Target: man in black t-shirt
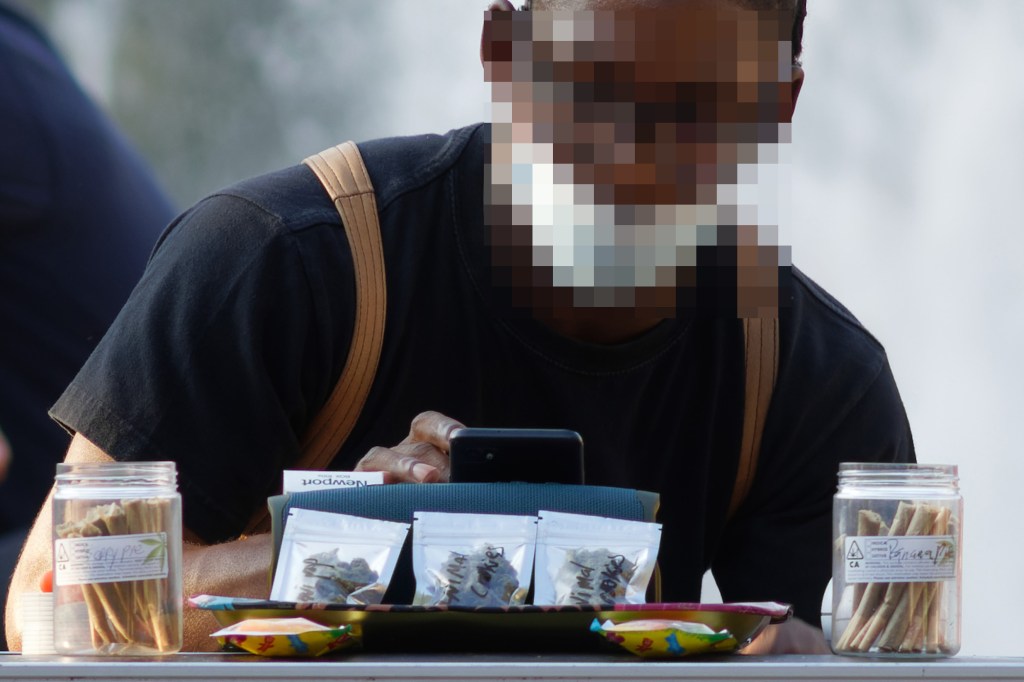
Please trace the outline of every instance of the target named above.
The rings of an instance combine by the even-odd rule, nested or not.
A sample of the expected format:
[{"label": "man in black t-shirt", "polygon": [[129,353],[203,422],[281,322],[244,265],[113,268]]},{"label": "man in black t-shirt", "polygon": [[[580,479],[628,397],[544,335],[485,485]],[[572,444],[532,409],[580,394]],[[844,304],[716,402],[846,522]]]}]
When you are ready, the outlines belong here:
[{"label": "man in black t-shirt", "polygon": [[[657,491],[661,497],[663,597],[669,601],[697,601],[703,573],[711,567],[725,599],[790,601],[801,619],[814,621],[830,571],[830,507],[838,463],[847,460],[904,461],[914,459],[910,429],[882,348],[845,309],[793,266],[767,236],[774,219],[768,195],[779,144],[783,143],[804,72],[796,64],[803,7],[754,11],[744,1],[648,3],[579,0],[539,5],[529,14],[497,1],[484,27],[483,58],[495,101],[493,122],[444,134],[360,144],[377,197],[387,275],[387,324],[379,369],[359,421],[331,466],[383,470],[391,482],[446,480],[448,436],[460,425],[572,428],[585,438],[587,482]],[[178,467],[190,544],[185,551],[186,592],[264,597],[268,538],[235,539],[299,453],[299,439],[330,393],[345,362],[353,325],[352,258],[335,208],[310,170],[300,165],[239,184],[197,203],[168,229],[116,326],[51,411],[75,435],[70,461],[174,459]],[[778,315],[780,331],[779,375],[764,430],[756,478],[742,506],[727,520],[743,418],[743,331],[737,315]],[[821,633],[796,620],[763,649],[821,651]],[[21,591],[48,562],[45,512],[15,580]],[[205,630],[187,632],[191,647],[203,643]]]}]

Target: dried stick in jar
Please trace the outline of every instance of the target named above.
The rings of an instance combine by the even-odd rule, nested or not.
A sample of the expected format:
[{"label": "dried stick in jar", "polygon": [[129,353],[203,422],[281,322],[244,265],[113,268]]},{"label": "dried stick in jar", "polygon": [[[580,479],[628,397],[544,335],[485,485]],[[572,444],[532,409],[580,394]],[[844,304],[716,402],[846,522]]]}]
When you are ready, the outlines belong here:
[{"label": "dried stick in jar", "polygon": [[[914,607],[910,600],[908,583],[890,583],[882,603],[867,625],[853,643],[855,649],[862,652],[870,650],[877,640],[879,648],[886,650],[892,650],[898,647],[906,633]],[[905,534],[909,536],[929,535],[938,514],[938,507],[926,504],[917,504],[914,509],[914,513]]]},{"label": "dried stick in jar", "polygon": [[[881,530],[884,524],[881,515],[871,510],[863,509],[858,511],[858,521],[857,536],[860,537],[882,535]],[[854,586],[853,607],[853,611],[856,611],[863,597],[867,584],[865,583],[858,583]]]},{"label": "dried stick in jar", "polygon": [[[151,579],[88,583],[80,585],[88,612],[94,649],[100,650],[110,645],[135,644],[165,650],[171,645],[171,622],[167,610],[167,579]],[[58,538],[92,537],[158,533],[164,530],[170,504],[164,500],[127,500],[120,504],[97,505],[88,509],[81,520],[67,522],[58,526],[56,532]]]},{"label": "dried stick in jar", "polygon": [[[156,648],[161,651],[168,650],[175,639],[172,626],[174,619],[171,614],[173,606],[170,602],[170,585],[167,578],[143,580],[145,605],[150,620],[153,624]],[[144,501],[150,532],[160,532],[166,529],[170,511],[170,503],[166,500],[153,499]],[[167,552],[165,548],[161,561],[167,561]]]},{"label": "dried stick in jar", "polygon": [[[933,583],[933,606],[928,615],[925,636],[925,650],[930,653],[937,653],[945,649],[946,645],[945,638],[945,629],[944,625],[947,621],[946,607],[942,595],[946,588],[943,582]],[[958,538],[958,519],[953,516],[947,508],[945,517],[937,519],[935,535],[951,535]]]},{"label": "dried stick in jar", "polygon": [[[86,515],[84,522],[90,524],[98,530],[101,535],[108,536],[124,535],[131,532],[127,516],[123,507],[115,502],[108,505],[101,505],[91,508]],[[134,601],[132,584],[120,581],[105,584],[118,595],[117,602],[122,614],[127,632],[125,638],[127,642],[138,641],[140,628],[145,628],[145,624],[138,621],[133,608]]]},{"label": "dried stick in jar", "polygon": [[[116,636],[109,626],[105,614],[103,606],[92,584],[84,584],[79,586],[86,606],[90,624],[92,643],[96,651],[116,640]],[[59,529],[58,536],[64,538],[71,538],[82,537],[81,528],[76,524],[63,524]]]},{"label": "dried stick in jar", "polygon": [[[859,640],[861,635],[886,595],[889,583],[868,583],[850,621],[836,645],[836,649],[845,651],[854,650],[854,643]],[[894,516],[893,522],[889,530],[888,536],[894,536],[903,535],[909,525],[914,512],[914,504],[901,501]]]},{"label": "dried stick in jar", "polygon": [[[903,639],[898,648],[899,652],[918,653],[926,652],[926,635],[933,621],[937,622],[937,613],[935,599],[940,583],[934,582],[912,583],[909,589],[915,592],[916,606],[911,622]],[[946,535],[951,512],[948,508],[941,508],[938,513],[930,533],[932,535]]]}]

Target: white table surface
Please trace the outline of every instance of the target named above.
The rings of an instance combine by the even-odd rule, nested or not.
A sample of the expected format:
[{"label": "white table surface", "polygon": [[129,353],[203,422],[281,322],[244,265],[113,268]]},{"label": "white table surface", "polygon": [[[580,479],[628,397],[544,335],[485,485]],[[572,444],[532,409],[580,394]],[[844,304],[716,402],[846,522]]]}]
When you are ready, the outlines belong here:
[{"label": "white table surface", "polygon": [[677,661],[657,661],[610,655],[448,654],[426,655],[338,655],[325,659],[285,660],[228,654],[182,654],[158,659],[34,657],[0,653],[0,680],[145,680],[152,682],[167,680],[243,680],[248,682],[282,680],[380,680],[397,681],[456,680],[779,680],[825,680],[832,681],[877,680],[1024,680],[1024,658],[986,658],[960,657],[931,661],[891,661],[856,659],[829,656],[783,656],[765,657],[727,656]]}]

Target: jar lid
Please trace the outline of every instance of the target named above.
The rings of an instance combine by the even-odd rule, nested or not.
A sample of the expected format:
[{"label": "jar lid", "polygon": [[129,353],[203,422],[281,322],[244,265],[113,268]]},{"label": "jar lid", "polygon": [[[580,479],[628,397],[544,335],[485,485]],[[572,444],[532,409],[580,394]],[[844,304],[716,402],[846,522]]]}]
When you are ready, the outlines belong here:
[{"label": "jar lid", "polygon": [[957,475],[958,469],[957,465],[926,463],[889,463],[867,462],[842,462],[839,466],[840,473],[847,471],[861,471],[867,473],[876,472],[880,473],[891,472],[915,472]]},{"label": "jar lid", "polygon": [[176,485],[177,474],[175,461],[134,461],[125,462],[60,463],[56,465],[56,474],[55,479],[58,485],[64,486],[70,484],[95,486],[131,484],[135,485],[161,487]]},{"label": "jar lid", "polygon": [[902,486],[907,485],[929,487],[956,487],[959,481],[957,465],[925,463],[886,463],[864,462],[844,462],[839,464],[838,479],[840,485],[851,484],[870,486]]}]

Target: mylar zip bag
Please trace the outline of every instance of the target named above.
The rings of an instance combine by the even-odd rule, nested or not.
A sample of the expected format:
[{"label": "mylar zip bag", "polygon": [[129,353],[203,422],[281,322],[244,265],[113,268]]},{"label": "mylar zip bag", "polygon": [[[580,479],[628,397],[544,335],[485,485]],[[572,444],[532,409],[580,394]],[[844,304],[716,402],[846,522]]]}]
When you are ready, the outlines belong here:
[{"label": "mylar zip bag", "polygon": [[536,555],[536,579],[534,605],[586,605],[645,604],[647,588],[655,567],[661,536],[661,524],[547,511],[541,510],[539,516]]},{"label": "mylar zip bag", "polygon": [[413,605],[440,605],[475,607],[498,607],[524,604],[530,586],[536,537],[536,517],[525,516],[425,512],[416,512],[413,525],[413,568],[417,584]]},{"label": "mylar zip bag", "polygon": [[271,593],[271,600],[317,603],[353,604],[357,605],[381,603],[394,571],[399,553],[408,534],[409,525],[348,515],[294,508],[290,510],[283,534],[280,553]]}]

